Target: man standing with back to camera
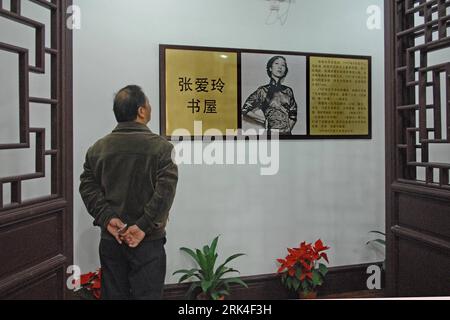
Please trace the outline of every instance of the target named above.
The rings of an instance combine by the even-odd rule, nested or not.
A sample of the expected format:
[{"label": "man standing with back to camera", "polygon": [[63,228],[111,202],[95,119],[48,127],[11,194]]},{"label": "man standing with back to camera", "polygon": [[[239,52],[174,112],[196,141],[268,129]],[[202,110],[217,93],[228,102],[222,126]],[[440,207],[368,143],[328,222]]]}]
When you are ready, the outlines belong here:
[{"label": "man standing with back to camera", "polygon": [[79,191],[89,213],[94,219],[94,225],[101,227],[101,238],[99,250],[102,271],[101,288],[101,297],[106,300],[133,299],[161,299],[166,271],[166,256],[164,246],[166,242],[165,228],[176,191],[178,176],[178,169],[171,156],[173,147],[168,141],[151,131],[147,126],[151,118],[151,107],[147,98],[140,87],[132,85],[121,89],[115,96],[113,109],[118,125],[110,134],[99,140],[88,150],[85,161]]}]

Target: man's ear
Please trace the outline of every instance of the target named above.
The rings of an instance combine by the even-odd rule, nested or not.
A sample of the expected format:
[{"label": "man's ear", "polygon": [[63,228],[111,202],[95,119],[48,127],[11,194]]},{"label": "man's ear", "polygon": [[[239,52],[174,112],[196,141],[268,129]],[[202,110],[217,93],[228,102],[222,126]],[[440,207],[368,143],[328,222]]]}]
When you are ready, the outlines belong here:
[{"label": "man's ear", "polygon": [[145,107],[144,106],[140,106],[138,109],[138,115],[140,118],[144,118],[145,116],[145,112],[144,114],[145,110],[144,112]]}]

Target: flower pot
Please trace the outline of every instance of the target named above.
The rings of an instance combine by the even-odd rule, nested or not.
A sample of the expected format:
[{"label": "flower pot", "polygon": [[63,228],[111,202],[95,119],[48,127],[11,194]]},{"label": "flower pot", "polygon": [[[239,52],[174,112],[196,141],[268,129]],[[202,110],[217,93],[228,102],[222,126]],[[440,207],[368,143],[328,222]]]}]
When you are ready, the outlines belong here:
[{"label": "flower pot", "polygon": [[[197,295],[197,300],[213,300],[211,296],[208,295],[203,292]],[[225,300],[225,296],[220,296],[218,300]]]},{"label": "flower pot", "polygon": [[303,292],[299,292],[299,298],[302,299],[308,300],[311,299],[316,299],[317,297],[317,293],[315,290],[314,292],[310,292],[307,294],[306,294]]},{"label": "flower pot", "polygon": [[89,290],[86,288],[82,288],[74,292],[74,296],[79,299],[82,300],[95,300],[100,299],[95,296],[93,291]]}]

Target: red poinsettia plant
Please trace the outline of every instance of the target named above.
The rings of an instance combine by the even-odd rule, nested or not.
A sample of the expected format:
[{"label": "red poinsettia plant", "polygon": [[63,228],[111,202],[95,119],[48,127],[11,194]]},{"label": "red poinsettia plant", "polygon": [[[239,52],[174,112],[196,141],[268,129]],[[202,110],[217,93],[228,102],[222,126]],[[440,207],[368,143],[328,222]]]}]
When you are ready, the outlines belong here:
[{"label": "red poinsettia plant", "polygon": [[95,299],[100,299],[101,293],[101,268],[95,272],[91,272],[84,274],[80,276],[80,289],[77,290],[76,293],[83,298],[92,300]]},{"label": "red poinsettia plant", "polygon": [[328,269],[325,264],[318,262],[323,259],[328,263],[328,258],[325,252],[329,247],[323,245],[322,241],[319,239],[314,244],[310,243],[302,242],[298,248],[287,248],[289,254],[283,259],[276,259],[280,265],[278,270],[278,274],[281,274],[282,283],[290,290],[303,293],[305,295],[315,292],[317,287],[323,284],[326,273],[327,275]]}]

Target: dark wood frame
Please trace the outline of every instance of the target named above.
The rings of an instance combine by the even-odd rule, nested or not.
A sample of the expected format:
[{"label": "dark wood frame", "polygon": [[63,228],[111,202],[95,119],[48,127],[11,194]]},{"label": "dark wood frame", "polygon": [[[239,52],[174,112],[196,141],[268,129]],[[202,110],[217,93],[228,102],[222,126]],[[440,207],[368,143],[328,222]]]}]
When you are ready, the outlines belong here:
[{"label": "dark wood frame", "polygon": [[[169,49],[190,50],[209,51],[230,52],[237,53],[238,57],[238,80],[237,78],[238,89],[237,106],[238,110],[237,129],[241,128],[242,123],[241,104],[242,106],[241,77],[242,73],[241,66],[241,53],[269,54],[280,55],[302,56],[306,57],[306,79],[307,77],[306,88],[306,111],[307,131],[306,135],[280,135],[279,140],[308,140],[331,139],[343,140],[350,139],[372,139],[372,60],[371,56],[333,54],[304,52],[284,51],[245,49],[239,48],[228,48],[178,45],[160,44],[159,48],[160,68],[160,134],[169,140],[173,140],[171,136],[166,135],[166,75],[165,71],[166,67],[165,50]],[[310,56],[319,57],[343,58],[367,60],[369,65],[368,75],[369,79],[368,87],[369,91],[368,100],[368,120],[369,126],[368,131],[368,135],[310,135],[310,88],[309,83],[310,61]],[[193,140],[201,140],[206,137],[198,137],[193,136],[189,137],[182,137],[178,140],[188,139]],[[250,137],[231,137],[223,136],[222,140],[231,139],[237,140]],[[259,135],[257,138],[262,139]],[[270,138],[270,133],[267,138]]]},{"label": "dark wood frame", "polygon": [[[0,145],[0,150],[13,149],[25,149],[30,147],[29,134],[33,132],[36,136],[36,173],[0,178],[0,239],[13,244],[14,248],[10,248],[11,252],[20,252],[20,247],[36,238],[42,230],[54,232],[55,238],[51,240],[52,251],[50,256],[41,256],[41,249],[44,253],[46,248],[34,248],[39,260],[32,259],[24,254],[19,257],[15,256],[14,260],[20,259],[20,263],[13,271],[11,263],[0,265],[0,298],[37,299],[49,298],[60,299],[70,297],[71,293],[66,285],[66,271],[68,266],[73,264],[73,130],[72,99],[73,92],[72,75],[72,31],[66,28],[67,8],[72,4],[72,0],[29,0],[35,4],[49,10],[50,14],[51,42],[50,48],[45,46],[45,25],[21,15],[21,0],[11,0],[11,11],[4,9],[0,0],[0,16],[35,29],[36,66],[28,66],[28,49],[0,43],[0,49],[19,54],[19,78],[20,142]],[[51,195],[22,202],[21,185],[22,181],[45,177],[45,159],[46,155],[51,158]],[[51,150],[45,150],[45,128],[29,128],[29,103],[50,105],[51,111]],[[28,82],[30,72],[41,74],[45,73],[45,54],[51,56],[51,98],[29,97]],[[11,183],[11,204],[4,206],[2,196],[2,186]],[[20,236],[24,225],[36,232],[28,232],[28,238]],[[56,230],[46,227],[47,222],[56,223]],[[14,234],[15,241],[11,241],[10,234]],[[3,252],[3,257],[8,254],[7,250]]]},{"label": "dark wood frame", "polygon": [[396,283],[395,278],[396,272],[396,258],[398,254],[395,249],[396,247],[395,238],[390,231],[390,227],[398,223],[393,214],[395,210],[391,186],[394,182],[396,176],[395,172],[396,168],[395,151],[395,145],[390,141],[395,132],[395,112],[393,107],[395,104],[394,100],[395,94],[395,65],[393,57],[395,57],[395,38],[391,35],[395,34],[394,21],[394,14],[392,6],[392,1],[387,0],[384,2],[385,6],[385,74],[386,79],[385,84],[385,120],[386,134],[385,138],[386,162],[386,178],[385,182],[386,196],[386,213],[385,217],[386,233],[386,294],[390,296],[396,296]]},{"label": "dark wood frame", "polygon": [[[440,0],[385,0],[385,53],[386,69],[385,74],[386,160],[386,289],[389,296],[411,296],[446,295],[450,294],[450,288],[443,279],[450,278],[450,233],[450,186],[448,186],[448,172],[450,164],[429,163],[428,146],[430,142],[426,120],[426,109],[434,109],[434,115],[441,107],[440,102],[427,105],[423,94],[427,86],[432,86],[436,90],[435,78],[430,83],[422,74],[431,71],[441,70],[442,66],[428,66],[427,53],[432,50],[450,47],[450,35],[446,34],[446,29],[450,22],[450,17],[445,15],[445,8],[450,3]],[[423,35],[425,43],[420,45],[420,67],[416,68],[414,58],[416,49],[415,39]],[[416,170],[418,167],[426,167],[426,182],[418,182]],[[425,18],[425,24],[416,26],[412,15],[417,13]],[[433,168],[440,171],[440,180],[437,184],[433,182]],[[416,162],[416,148],[422,150],[422,162]],[[432,130],[441,131],[440,117]],[[416,104],[415,86],[419,86],[419,103]],[[417,129],[415,110],[419,110],[419,125]],[[439,143],[444,143],[439,132],[435,137]],[[438,39],[433,41],[432,32],[438,32]],[[419,133],[419,145],[416,145],[415,133]],[[447,72],[450,77],[450,61],[447,61]],[[438,11],[438,18],[434,19],[431,14]],[[419,72],[419,81],[415,80],[415,72]],[[428,257],[427,261],[420,261],[420,257]],[[450,90],[450,81],[447,80],[447,90]],[[447,125],[450,126],[450,118],[447,116]],[[446,138],[450,144],[450,133]]]}]

